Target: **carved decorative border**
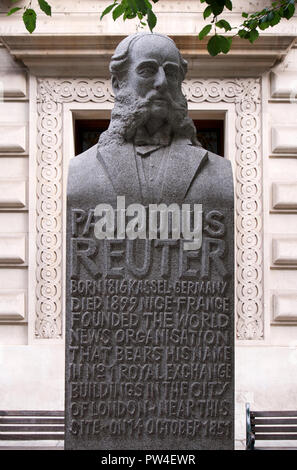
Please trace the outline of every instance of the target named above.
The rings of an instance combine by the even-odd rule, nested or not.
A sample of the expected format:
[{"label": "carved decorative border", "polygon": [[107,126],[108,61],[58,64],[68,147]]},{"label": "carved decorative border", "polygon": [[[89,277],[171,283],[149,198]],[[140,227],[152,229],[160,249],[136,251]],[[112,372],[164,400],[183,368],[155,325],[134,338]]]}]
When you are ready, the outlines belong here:
[{"label": "carved decorative border", "polygon": [[235,222],[236,232],[236,260],[237,266],[236,293],[237,322],[236,327],[237,338],[241,340],[264,339],[263,294],[262,239],[262,166],[261,143],[261,84],[260,79],[193,80],[186,81],[183,88],[188,101],[197,103],[205,101],[215,103],[222,101],[234,104],[236,117],[236,145],[235,182],[236,218]]},{"label": "carved decorative border", "polygon": [[[236,248],[237,276],[236,288],[237,304],[237,338],[242,340],[253,339],[263,339],[264,320],[263,315],[262,238],[262,175],[260,118],[261,102],[261,79],[249,79],[201,80],[188,80],[183,83],[183,90],[189,102],[200,103],[204,101],[215,103],[222,102],[234,103],[236,116],[236,147],[235,180],[236,218]],[[35,338],[62,338],[62,193],[62,113],[63,103],[72,102],[113,102],[114,98],[109,80],[85,79],[38,79],[38,141],[37,164],[37,302]]]}]

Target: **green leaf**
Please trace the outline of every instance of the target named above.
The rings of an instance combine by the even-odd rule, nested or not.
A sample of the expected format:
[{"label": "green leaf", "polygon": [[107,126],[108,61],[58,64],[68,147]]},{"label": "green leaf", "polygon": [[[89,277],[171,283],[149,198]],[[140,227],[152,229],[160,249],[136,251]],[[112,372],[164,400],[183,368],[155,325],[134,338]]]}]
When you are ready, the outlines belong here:
[{"label": "green leaf", "polygon": [[220,36],[221,47],[221,51],[225,54],[227,54],[229,51],[231,47],[232,43],[232,38],[228,38],[223,36]]},{"label": "green leaf", "polygon": [[21,7],[15,7],[11,9],[7,14],[7,16],[9,16],[17,11],[21,10]]},{"label": "green leaf", "polygon": [[215,56],[219,54],[221,51],[221,41],[220,36],[216,35],[212,36],[208,42],[207,48],[209,53],[211,56]]},{"label": "green leaf", "polygon": [[242,29],[238,31],[238,34],[240,38],[246,38],[246,37],[248,33],[248,31],[244,29]]},{"label": "green leaf", "polygon": [[145,15],[146,13],[147,15],[148,8],[146,3],[145,0],[135,0],[138,10]]},{"label": "green leaf", "polygon": [[124,13],[125,9],[123,4],[122,3],[120,4],[113,10],[112,15],[114,21]]},{"label": "green leaf", "polygon": [[257,38],[258,40],[259,34],[259,33],[256,29],[252,29],[249,34],[249,40],[252,44]]},{"label": "green leaf", "polygon": [[278,11],[279,14],[281,18],[284,16],[284,11],[283,7],[280,7]]},{"label": "green leaf", "polygon": [[225,6],[227,7],[227,10],[228,8],[231,12],[233,7],[231,0],[226,0],[225,2]]},{"label": "green leaf", "polygon": [[264,30],[268,28],[270,26],[268,22],[265,21],[259,24],[259,28],[262,30]]},{"label": "green leaf", "polygon": [[203,14],[204,19],[205,19],[211,15],[212,11],[212,10],[211,6],[207,6],[204,11]]},{"label": "green leaf", "polygon": [[225,31],[230,31],[232,29],[231,26],[228,21],[227,21],[223,19],[219,20],[216,24],[217,27],[225,29]]},{"label": "green leaf", "polygon": [[216,2],[212,2],[211,5],[212,10],[214,15],[217,16],[221,14],[224,9],[224,4],[221,4]]},{"label": "green leaf", "polygon": [[36,20],[37,16],[35,11],[32,9],[26,9],[23,15],[23,21],[27,30],[31,33],[35,30],[36,26]]},{"label": "green leaf", "polygon": [[112,10],[117,4],[118,3],[114,3],[112,4],[105,8],[105,9],[102,13],[100,17],[100,20],[102,20],[102,18]]},{"label": "green leaf", "polygon": [[241,17],[248,18],[249,14],[248,16],[248,13],[243,12],[242,15],[243,16]]},{"label": "green leaf", "polygon": [[132,19],[136,17],[136,13],[131,10],[130,8],[126,8],[125,12],[124,10],[123,20],[125,21],[127,19]]},{"label": "green leaf", "polygon": [[200,31],[198,36],[199,38],[199,40],[201,40],[206,36],[208,35],[212,28],[212,26],[213,25],[209,24],[207,25]]},{"label": "green leaf", "polygon": [[137,11],[137,6],[135,0],[127,0],[129,6],[133,13],[134,12],[136,15]]},{"label": "green leaf", "polygon": [[157,21],[157,19],[155,15],[151,9],[149,9],[147,13],[147,19],[148,25],[150,29],[150,31],[152,31],[156,25]]},{"label": "green leaf", "polygon": [[294,14],[295,10],[295,6],[293,4],[290,3],[286,6],[288,7],[285,7],[284,12],[284,16],[288,21]]},{"label": "green leaf", "polygon": [[274,18],[270,23],[271,26],[274,26],[280,22],[281,18],[281,17],[278,12],[275,12],[274,14]]},{"label": "green leaf", "polygon": [[149,0],[144,0],[145,4],[146,4],[147,8],[152,9],[152,6]]},{"label": "green leaf", "polygon": [[39,6],[40,8],[46,15],[51,16],[51,6],[45,1],[47,0],[38,0]]},{"label": "green leaf", "polygon": [[248,22],[248,28],[251,29],[255,29],[258,25],[258,20],[252,20]]}]

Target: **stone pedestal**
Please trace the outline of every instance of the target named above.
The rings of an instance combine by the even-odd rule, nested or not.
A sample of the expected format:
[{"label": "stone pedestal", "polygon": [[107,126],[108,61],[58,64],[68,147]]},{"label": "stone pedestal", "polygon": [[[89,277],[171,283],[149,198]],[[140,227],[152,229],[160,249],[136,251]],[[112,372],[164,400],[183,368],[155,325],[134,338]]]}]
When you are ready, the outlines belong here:
[{"label": "stone pedestal", "polygon": [[[232,449],[234,440],[234,263],[233,181],[230,162],[201,148],[195,137],[192,124],[185,114],[179,128],[165,109],[173,104],[167,93],[179,100],[180,109],[186,109],[180,86],[186,67],[172,41],[161,35],[148,35],[149,47],[136,49],[136,41],[143,41],[144,35],[135,35],[117,46],[114,62],[123,59],[128,43],[134,85],[139,95],[145,99],[152,91],[162,97],[148,107],[149,126],[161,117],[161,144],[156,144],[156,129],[152,135],[152,145],[144,144],[139,155],[139,140],[149,134],[139,108],[131,118],[131,127],[127,125],[131,108],[127,109],[115,66],[113,67],[116,104],[109,129],[97,145],[71,161],[68,179],[67,207],[66,358],[66,449],[184,449]],[[156,164],[160,167],[155,180],[146,179],[146,172]],[[167,68],[169,61],[180,75],[179,84]],[[165,238],[161,223],[164,212],[170,228]],[[160,214],[154,220],[153,211]],[[117,119],[122,119],[122,129]],[[181,118],[179,109],[176,120]],[[194,227],[199,229],[194,236]]]}]

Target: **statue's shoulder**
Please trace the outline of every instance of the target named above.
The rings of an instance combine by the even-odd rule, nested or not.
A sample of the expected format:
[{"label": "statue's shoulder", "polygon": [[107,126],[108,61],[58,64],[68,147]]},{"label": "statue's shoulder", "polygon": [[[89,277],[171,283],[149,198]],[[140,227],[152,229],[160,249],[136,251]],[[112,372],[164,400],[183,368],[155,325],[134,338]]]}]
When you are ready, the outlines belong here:
[{"label": "statue's shoulder", "polygon": [[92,187],[93,181],[98,171],[98,162],[96,157],[97,153],[97,144],[86,151],[76,156],[70,160],[68,172],[67,191],[68,196],[76,197],[84,193],[87,189]]},{"label": "statue's shoulder", "polygon": [[210,151],[208,151],[208,157],[211,162],[212,163],[217,165],[221,167],[227,167],[227,168],[231,167],[231,163],[230,160],[227,159]]},{"label": "statue's shoulder", "polygon": [[226,207],[228,206],[233,207],[233,196],[234,192],[232,168],[230,160],[207,150],[197,147],[197,152],[204,153],[204,156],[200,170],[197,174],[197,180],[200,186],[199,191],[205,190],[205,199],[208,203],[216,205],[219,200]]},{"label": "statue's shoulder", "polygon": [[72,174],[71,175],[75,172],[81,170],[85,170],[89,171],[89,167],[93,165],[96,161],[97,148],[97,144],[96,144],[89,149],[71,159],[69,165],[69,174]]},{"label": "statue's shoulder", "polygon": [[228,177],[232,176],[232,170],[231,161],[224,157],[218,155],[209,151],[208,152],[208,159],[210,163],[210,164],[216,173],[217,174],[224,178],[228,176]]},{"label": "statue's shoulder", "polygon": [[197,154],[197,158],[201,158],[201,155],[203,155],[203,162],[211,172],[214,172],[219,175],[224,176],[224,174],[232,175],[232,169],[230,160],[214,153],[201,147],[194,147],[193,145],[192,150]]}]

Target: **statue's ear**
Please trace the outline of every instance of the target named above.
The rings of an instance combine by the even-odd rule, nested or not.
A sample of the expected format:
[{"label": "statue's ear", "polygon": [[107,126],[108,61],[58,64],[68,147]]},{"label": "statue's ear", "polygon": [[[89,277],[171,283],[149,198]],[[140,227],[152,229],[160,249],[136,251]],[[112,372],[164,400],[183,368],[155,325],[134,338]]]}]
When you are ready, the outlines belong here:
[{"label": "statue's ear", "polygon": [[118,79],[114,76],[113,75],[111,80],[112,84],[112,87],[115,95],[117,95],[118,92],[120,87],[119,88],[119,83]]}]

